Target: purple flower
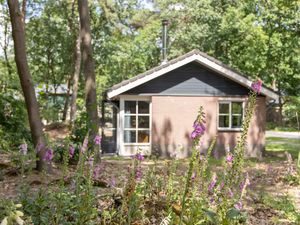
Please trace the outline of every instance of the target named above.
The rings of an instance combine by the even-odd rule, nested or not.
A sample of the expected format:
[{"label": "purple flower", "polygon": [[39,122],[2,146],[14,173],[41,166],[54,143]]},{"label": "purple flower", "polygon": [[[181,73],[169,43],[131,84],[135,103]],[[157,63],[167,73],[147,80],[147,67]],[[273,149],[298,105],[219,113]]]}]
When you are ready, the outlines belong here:
[{"label": "purple flower", "polygon": [[212,192],[212,191],[214,188],[216,184],[217,178],[215,174],[214,173],[212,180],[209,185],[208,187],[208,191],[211,192]]},{"label": "purple flower", "polygon": [[28,151],[28,147],[26,143],[23,143],[25,144],[21,144],[19,147],[19,150],[21,154],[26,155]]},{"label": "purple flower", "polygon": [[224,181],[222,181],[219,186],[219,190],[222,190],[224,186]]},{"label": "purple flower", "polygon": [[228,196],[231,198],[233,198],[234,194],[231,189],[229,189]]},{"label": "purple flower", "polygon": [[252,90],[255,92],[259,94],[261,91],[262,85],[262,81],[260,80],[256,80],[258,81],[253,82],[251,85]]},{"label": "purple flower", "polygon": [[142,175],[142,171],[141,167],[137,167],[136,173],[135,176],[136,180],[139,181],[141,180],[143,173]]},{"label": "purple flower", "polygon": [[243,206],[241,202],[239,202],[241,201],[237,202],[234,206],[237,210],[242,210]]},{"label": "purple flower", "polygon": [[47,148],[43,158],[44,161],[51,162],[51,161],[53,158],[54,157],[53,150],[49,148]]},{"label": "purple flower", "polygon": [[144,156],[140,153],[137,153],[133,158],[138,160],[139,161],[143,161],[144,160]]},{"label": "purple flower", "polygon": [[94,139],[94,143],[97,145],[100,145],[101,144],[101,140],[102,140],[101,136],[97,135],[96,135]]},{"label": "purple flower", "polygon": [[195,122],[193,126],[194,130],[191,134],[191,138],[194,139],[198,137],[199,136],[203,135],[206,129],[203,123]]},{"label": "purple flower", "polygon": [[227,163],[232,163],[234,158],[232,154],[230,152],[228,155],[227,153],[226,159]]},{"label": "purple flower", "polygon": [[72,158],[73,158],[75,152],[75,148],[71,145],[70,144],[69,151],[69,157]]}]

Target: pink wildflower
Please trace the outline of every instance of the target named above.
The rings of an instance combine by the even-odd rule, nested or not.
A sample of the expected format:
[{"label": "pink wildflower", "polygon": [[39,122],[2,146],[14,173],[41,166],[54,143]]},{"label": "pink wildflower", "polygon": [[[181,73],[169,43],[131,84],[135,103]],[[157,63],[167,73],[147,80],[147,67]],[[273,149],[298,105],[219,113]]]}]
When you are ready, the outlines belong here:
[{"label": "pink wildflower", "polygon": [[75,148],[71,145],[70,144],[69,151],[69,157],[72,158],[73,158],[75,152]]},{"label": "pink wildflower", "polygon": [[191,134],[191,138],[194,139],[198,137],[199,136],[203,135],[206,129],[203,123],[201,123],[195,122],[193,126],[194,130]]},{"label": "pink wildflower", "polygon": [[208,191],[211,192],[212,192],[212,191],[214,188],[216,184],[217,178],[216,174],[214,174],[212,178],[212,180],[209,185],[208,187]]},{"label": "pink wildflower", "polygon": [[241,202],[240,201],[238,202],[233,206],[237,209],[240,210],[242,210],[243,206]]},{"label": "pink wildflower", "polygon": [[226,160],[227,163],[232,163],[234,158],[232,154],[230,152],[228,155],[227,153]]},{"label": "pink wildflower", "polygon": [[51,160],[52,160],[54,156],[53,151],[52,149],[48,148],[45,153],[43,159],[44,161],[51,162]]},{"label": "pink wildflower", "polygon": [[137,181],[140,181],[142,177],[143,173],[142,175],[142,171],[141,167],[138,167],[136,171],[135,177]]},{"label": "pink wildflower", "polygon": [[101,140],[102,140],[101,136],[97,135],[96,135],[94,139],[94,143],[97,145],[100,145],[101,144]]},{"label": "pink wildflower", "polygon": [[144,156],[140,153],[138,153],[134,156],[133,157],[133,158],[138,160],[139,161],[143,161],[144,160]]},{"label": "pink wildflower", "polygon": [[262,82],[260,79],[252,83],[251,87],[253,91],[259,94],[260,94],[262,86]]}]

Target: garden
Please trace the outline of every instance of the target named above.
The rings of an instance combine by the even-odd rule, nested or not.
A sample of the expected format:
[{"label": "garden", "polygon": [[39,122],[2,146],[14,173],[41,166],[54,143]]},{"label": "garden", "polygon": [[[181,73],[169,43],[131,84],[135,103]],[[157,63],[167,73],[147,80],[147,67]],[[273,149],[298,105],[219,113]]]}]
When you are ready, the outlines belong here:
[{"label": "garden", "polygon": [[[189,159],[157,159],[153,157],[145,157],[139,152],[130,159],[126,159],[119,157],[105,157],[99,162],[94,161],[94,155],[88,148],[88,136],[86,136],[82,144],[77,146],[73,145],[71,141],[66,139],[56,147],[48,148],[43,160],[48,164],[52,164],[52,171],[39,173],[33,169],[36,158],[35,152],[25,143],[19,146],[19,150],[1,155],[1,172],[0,191],[1,195],[0,214],[1,225],[10,224],[154,224],[162,225],[175,224],[300,224],[300,192],[299,188],[300,180],[300,164],[297,160],[299,149],[299,140],[290,140],[282,138],[267,138],[266,156],[261,160],[244,158],[245,139],[256,101],[256,95],[259,91],[261,84],[259,80],[252,85],[253,89],[249,97],[249,101],[243,125],[243,131],[234,149],[228,151],[222,159],[214,159],[211,155],[216,140],[212,140],[211,145],[204,154],[200,152],[201,145],[200,141],[205,132],[205,115],[201,106],[195,121],[191,135],[193,142],[192,153]],[[95,145],[101,145],[101,137],[97,135],[93,141]]]}]

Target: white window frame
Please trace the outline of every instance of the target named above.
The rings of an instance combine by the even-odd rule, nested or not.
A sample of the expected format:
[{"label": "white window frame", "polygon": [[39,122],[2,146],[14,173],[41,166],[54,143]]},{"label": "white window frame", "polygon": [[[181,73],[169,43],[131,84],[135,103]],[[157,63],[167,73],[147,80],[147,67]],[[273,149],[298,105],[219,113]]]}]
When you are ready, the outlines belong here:
[{"label": "white window frame", "polygon": [[[125,103],[128,102],[134,102],[135,104],[135,113],[127,113],[124,111],[124,132],[123,136],[125,133],[125,131],[134,131],[136,132],[135,137],[136,142],[125,142],[125,140],[124,139],[124,144],[127,145],[144,145],[150,143],[150,103],[149,101],[139,100],[124,100],[124,109],[125,111]],[[149,141],[147,142],[142,143],[138,142],[138,132],[141,131],[149,131]],[[136,121],[136,126],[133,128],[125,128],[125,118],[126,116],[135,117]],[[149,113],[139,113],[138,110],[138,102],[148,102],[149,104]],[[138,120],[140,116],[145,116],[149,117],[149,128],[139,128],[139,120]]]},{"label": "white window frame", "polygon": [[[232,103],[239,102],[237,103],[242,103],[242,123],[243,123],[245,112],[245,100],[241,99],[228,99],[226,100],[219,100],[217,104],[217,127],[218,131],[241,131],[242,129],[242,127],[237,127],[233,128],[232,125],[232,115],[233,117],[232,110]],[[229,115],[229,127],[219,127],[219,116],[222,115]],[[229,104],[229,114],[223,114],[225,113],[220,114],[219,112],[219,108],[220,104]]]},{"label": "white window frame", "polygon": [[[120,95],[120,108],[119,121],[118,126],[119,124],[119,130],[117,138],[119,145],[119,154],[124,156],[131,155],[126,152],[125,149],[126,146],[130,146],[145,147],[149,148],[149,154],[151,154],[152,138],[152,104],[151,97],[149,96],[128,95]],[[124,140],[125,120],[125,101],[145,101],[149,102],[149,136],[150,135],[148,143],[125,143]],[[148,128],[145,128],[145,130],[148,130]]]}]

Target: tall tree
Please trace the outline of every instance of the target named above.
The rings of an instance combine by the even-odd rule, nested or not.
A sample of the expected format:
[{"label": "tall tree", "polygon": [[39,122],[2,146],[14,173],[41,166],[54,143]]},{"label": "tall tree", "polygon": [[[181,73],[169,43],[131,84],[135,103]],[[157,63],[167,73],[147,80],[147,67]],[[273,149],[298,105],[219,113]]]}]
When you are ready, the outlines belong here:
[{"label": "tall tree", "polygon": [[80,47],[81,43],[80,26],[79,27],[78,36],[76,40],[75,51],[75,61],[73,78],[72,83],[72,91],[71,102],[70,109],[71,107],[70,114],[70,119],[71,123],[73,123],[76,117],[77,106],[76,103],[78,92],[79,78],[80,74],[81,60],[81,51]]},{"label": "tall tree", "polygon": [[30,126],[32,139],[35,147],[39,147],[41,149],[37,152],[39,159],[37,162],[37,168],[39,171],[43,169],[45,164],[43,160],[44,150],[46,145],[42,127],[41,119],[40,119],[38,103],[37,102],[31,76],[28,65],[26,53],[25,38],[25,34],[22,15],[20,11],[19,4],[18,0],[8,0],[9,11],[11,20],[12,28],[12,34],[14,42],[15,62],[16,60],[17,69],[22,89],[24,96],[29,119]]},{"label": "tall tree", "polygon": [[[98,133],[99,125],[97,105],[96,80],[95,82],[95,67],[93,57],[93,53],[91,41],[90,17],[88,4],[88,0],[78,0],[78,9],[80,18],[80,22],[82,42],[82,50],[83,70],[85,77],[85,96],[87,115],[87,124],[89,131],[89,142],[92,148],[95,150],[95,146],[93,141],[95,137]],[[99,159],[99,151],[96,151],[96,156]]]}]

